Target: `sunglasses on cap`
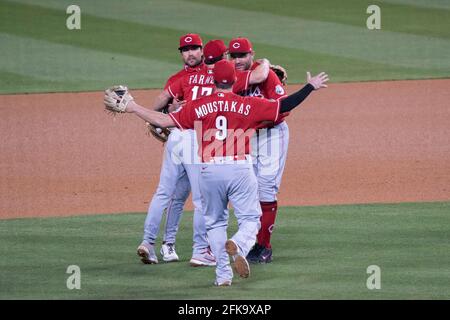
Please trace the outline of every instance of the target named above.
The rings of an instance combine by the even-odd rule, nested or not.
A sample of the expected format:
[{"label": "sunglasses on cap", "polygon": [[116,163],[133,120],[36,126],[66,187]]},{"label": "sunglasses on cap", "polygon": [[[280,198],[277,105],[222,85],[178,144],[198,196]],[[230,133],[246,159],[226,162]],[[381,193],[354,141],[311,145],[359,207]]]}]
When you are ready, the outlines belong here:
[{"label": "sunglasses on cap", "polygon": [[239,58],[243,58],[247,56],[247,54],[250,54],[248,53],[241,52],[237,52],[235,53],[230,53],[230,57],[233,59]]},{"label": "sunglasses on cap", "polygon": [[181,53],[182,52],[186,52],[192,50],[196,50],[200,48],[201,48],[201,46],[191,45],[187,46],[185,46],[179,49]]}]

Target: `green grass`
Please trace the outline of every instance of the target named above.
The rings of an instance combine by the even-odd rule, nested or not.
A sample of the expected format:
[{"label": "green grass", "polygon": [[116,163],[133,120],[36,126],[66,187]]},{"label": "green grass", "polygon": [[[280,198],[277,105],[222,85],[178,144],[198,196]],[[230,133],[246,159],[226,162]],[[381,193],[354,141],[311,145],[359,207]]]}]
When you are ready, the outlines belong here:
[{"label": "green grass", "polygon": [[445,10],[438,8],[434,8],[430,3],[428,9],[426,1],[422,1],[426,4],[420,8],[413,5],[413,1],[408,1],[412,4],[401,4],[389,3],[389,1],[371,0],[342,0],[338,3],[328,0],[318,0],[307,2],[300,1],[282,0],[277,1],[269,0],[258,0],[258,6],[254,1],[248,0],[229,0],[225,1],[217,0],[190,0],[193,2],[216,5],[231,8],[245,10],[252,12],[269,12],[276,15],[326,22],[331,22],[360,27],[365,24],[366,18],[370,15],[365,13],[369,5],[379,5],[382,15],[382,29],[388,31],[401,32],[413,34],[445,38],[450,40],[450,29],[446,28],[450,14],[449,8]]},{"label": "green grass", "polygon": [[[0,299],[450,299],[450,243],[448,239],[450,232],[450,202],[437,203],[418,203],[281,208],[277,220],[277,226],[273,236],[274,262],[270,264],[253,266],[251,278],[247,279],[235,278],[232,288],[218,288],[212,286],[215,268],[192,268],[188,265],[192,241],[192,213],[185,213],[177,240],[177,250],[182,260],[177,263],[161,263],[157,265],[142,265],[135,254],[135,250],[140,241],[145,215],[140,213],[131,214],[84,216],[63,218],[0,220]],[[68,265],[78,265],[81,269],[81,290],[68,290],[66,286]],[[368,290],[366,286],[368,265],[378,265],[381,269],[381,290]],[[236,231],[236,223],[232,218],[229,233]]]},{"label": "green grass", "polygon": [[227,42],[234,36],[248,36],[252,41],[258,57],[268,57],[272,62],[286,66],[290,83],[304,82],[306,71],[317,72],[326,70],[334,82],[403,79],[445,78],[450,76],[450,8],[434,0],[418,6],[415,0],[375,1],[382,9],[382,30],[369,32],[365,25],[368,15],[365,8],[374,1],[347,0],[343,1],[260,1],[256,4],[252,1],[233,0],[229,1],[207,0],[184,1],[180,0],[154,1],[128,0],[126,11],[119,1],[101,0],[92,1],[82,0],[76,1],[81,9],[81,30],[69,31],[66,27],[66,7],[73,2],[66,0],[0,0],[0,38],[2,57],[0,61],[0,93],[79,91],[101,90],[114,83],[126,83],[132,88],[161,88],[169,76],[181,68],[181,61],[177,49],[179,36],[187,32],[196,32],[201,34],[205,42],[214,38],[221,38]]}]

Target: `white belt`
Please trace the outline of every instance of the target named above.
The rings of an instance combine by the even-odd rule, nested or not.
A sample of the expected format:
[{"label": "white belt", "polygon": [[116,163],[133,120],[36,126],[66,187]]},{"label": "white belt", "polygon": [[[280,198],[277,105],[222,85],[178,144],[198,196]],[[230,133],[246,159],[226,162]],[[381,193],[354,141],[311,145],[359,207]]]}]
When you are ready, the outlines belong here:
[{"label": "white belt", "polygon": [[214,157],[209,160],[208,163],[221,164],[252,164],[252,159],[251,155],[245,155],[245,157],[232,156],[218,157]]}]

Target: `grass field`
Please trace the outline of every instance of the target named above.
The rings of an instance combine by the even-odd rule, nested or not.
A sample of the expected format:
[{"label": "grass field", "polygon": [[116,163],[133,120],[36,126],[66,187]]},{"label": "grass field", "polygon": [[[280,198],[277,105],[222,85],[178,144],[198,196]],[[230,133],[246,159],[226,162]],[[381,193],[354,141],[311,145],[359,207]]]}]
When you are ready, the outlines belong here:
[{"label": "grass field", "polygon": [[[275,251],[275,263],[253,267],[251,278],[243,280],[236,278],[231,288],[214,288],[214,268],[191,268],[188,264],[190,254],[192,214],[186,212],[177,240],[177,249],[182,261],[178,263],[161,263],[157,265],[142,265],[135,254],[145,215],[140,213],[132,214],[88,216],[61,218],[0,220],[0,251],[2,255],[0,262],[0,299],[249,299],[450,299],[450,243],[447,237],[450,233],[449,202],[439,203],[420,203],[303,207],[282,208],[279,214],[273,244]],[[368,290],[366,286],[366,270],[369,265],[378,265],[381,269],[381,290]],[[78,265],[81,270],[81,290],[66,289],[66,270],[69,265]],[[233,218],[229,233],[237,229]]]},{"label": "grass field", "polygon": [[[124,8],[122,1],[98,0],[94,1],[82,0],[76,1],[81,9],[81,30],[67,30],[66,25],[66,8],[73,2],[68,0],[20,0],[8,1],[0,0],[0,38],[2,57],[0,64],[0,93],[100,90],[114,83],[126,83],[133,88],[161,88],[169,75],[180,69],[181,63],[177,49],[179,36],[189,31],[200,33],[205,41],[218,37],[227,41],[236,36],[247,36],[252,40],[258,57],[268,57],[272,62],[286,66],[290,83],[304,82],[306,70],[313,72],[327,71],[333,81],[354,81],[450,77],[450,6],[447,1],[391,0],[374,2],[381,7],[381,30],[371,31],[366,28],[367,8],[374,1],[364,0],[326,1],[243,1],[239,0],[223,1],[214,0],[192,1],[169,0],[165,1],[129,0]],[[211,23],[212,16],[220,18]]]}]

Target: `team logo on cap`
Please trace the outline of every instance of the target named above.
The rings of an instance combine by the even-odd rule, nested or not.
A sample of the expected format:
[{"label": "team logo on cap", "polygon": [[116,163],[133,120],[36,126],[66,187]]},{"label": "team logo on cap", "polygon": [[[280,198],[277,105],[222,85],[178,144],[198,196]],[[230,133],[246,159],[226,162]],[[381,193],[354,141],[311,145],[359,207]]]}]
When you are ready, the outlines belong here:
[{"label": "team logo on cap", "polygon": [[225,79],[222,80],[223,83],[227,83],[228,81]]},{"label": "team logo on cap", "polygon": [[240,47],[240,43],[236,42],[232,44],[232,47],[236,49]]},{"label": "team logo on cap", "polygon": [[282,86],[281,85],[277,85],[275,88],[275,92],[279,95],[283,95],[284,94],[284,90]]},{"label": "team logo on cap", "polygon": [[192,37],[189,36],[185,38],[184,41],[188,43],[192,42]]}]

